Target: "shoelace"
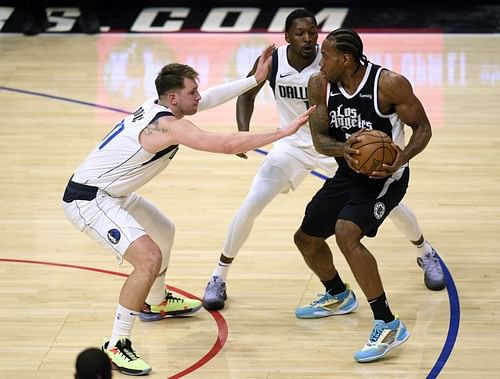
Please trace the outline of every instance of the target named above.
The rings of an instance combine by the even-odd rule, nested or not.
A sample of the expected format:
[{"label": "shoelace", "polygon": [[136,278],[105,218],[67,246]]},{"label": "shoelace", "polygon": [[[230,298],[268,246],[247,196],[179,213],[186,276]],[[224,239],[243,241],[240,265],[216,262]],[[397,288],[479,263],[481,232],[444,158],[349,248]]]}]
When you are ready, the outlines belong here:
[{"label": "shoelace", "polygon": [[214,278],[212,282],[211,280],[208,284],[208,286],[206,292],[220,294],[222,295],[224,291],[222,284],[222,282],[217,282],[216,278],[215,280]]},{"label": "shoelace", "polygon": [[122,355],[127,359],[131,361],[139,359],[139,357],[134,351],[131,346],[130,342],[123,340],[125,341],[121,341],[121,347],[119,350]]},{"label": "shoelace", "polygon": [[321,294],[317,294],[318,299],[314,300],[311,305],[315,305],[326,302],[327,301],[333,299],[333,296],[331,295],[327,292],[328,293]]},{"label": "shoelace", "polygon": [[167,303],[169,301],[180,302],[184,302],[184,299],[174,296],[173,295],[171,292],[168,292],[166,295],[166,299]]},{"label": "shoelace", "polygon": [[383,324],[381,324],[377,323],[371,333],[369,339],[369,343],[375,343],[378,339],[384,330],[385,328]]},{"label": "shoelace", "polygon": [[434,253],[429,253],[425,255],[424,256],[423,260],[424,268],[427,269],[433,273],[439,273],[443,272],[438,259]]}]

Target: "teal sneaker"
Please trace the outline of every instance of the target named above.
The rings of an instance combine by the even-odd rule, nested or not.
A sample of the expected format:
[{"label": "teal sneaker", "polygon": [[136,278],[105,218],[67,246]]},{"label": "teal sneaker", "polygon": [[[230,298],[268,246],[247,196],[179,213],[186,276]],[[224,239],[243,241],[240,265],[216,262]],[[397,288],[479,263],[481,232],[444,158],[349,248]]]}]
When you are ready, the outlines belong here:
[{"label": "teal sneaker", "polygon": [[328,292],[318,295],[318,299],[314,300],[311,304],[297,308],[295,312],[296,317],[309,319],[312,318],[318,318],[336,315],[340,315],[350,313],[357,309],[358,303],[355,294],[350,288],[349,284],[345,283],[347,289],[343,292],[336,295],[332,295]]},{"label": "teal sneaker", "polygon": [[394,321],[387,323],[381,320],[374,320],[374,326],[367,342],[363,348],[354,355],[354,359],[358,362],[362,363],[376,360],[386,355],[391,350],[397,347],[407,341],[410,335],[407,329],[397,315]]}]

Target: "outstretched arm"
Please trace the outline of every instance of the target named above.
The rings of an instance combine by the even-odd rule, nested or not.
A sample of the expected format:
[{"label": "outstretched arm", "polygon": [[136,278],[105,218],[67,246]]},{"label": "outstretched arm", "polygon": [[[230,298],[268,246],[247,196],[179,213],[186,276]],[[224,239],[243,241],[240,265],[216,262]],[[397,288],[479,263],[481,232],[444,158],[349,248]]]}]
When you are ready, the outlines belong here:
[{"label": "outstretched arm", "polygon": [[290,135],[294,133],[303,125],[307,122],[309,115],[315,108],[312,107],[298,117],[286,127],[267,132],[254,133],[244,132],[237,132],[230,134],[224,134],[211,132],[200,129],[191,122],[185,119],[176,119],[170,116],[162,117],[157,120],[144,129],[140,136],[141,145],[150,153],[155,153],[171,145],[180,144],[198,150],[217,153],[234,154],[264,146],[274,142],[279,139]]},{"label": "outstretched arm", "polygon": [[[286,127],[267,132],[252,133],[246,132],[237,132],[230,134],[224,134],[208,132],[200,129],[193,125],[187,131],[185,127],[178,128],[174,133],[174,137],[178,143],[194,149],[210,152],[230,154],[235,154],[250,150],[270,144],[281,138],[294,134],[297,130],[307,122],[309,115],[314,108],[310,108],[300,115]],[[189,122],[185,120],[178,120],[180,121]]]},{"label": "outstretched arm", "polygon": [[274,44],[267,47],[256,62],[253,72],[246,78],[223,84],[212,86],[201,92],[201,100],[198,106],[198,111],[206,110],[215,107],[228,101],[240,95],[262,83],[263,84],[269,73],[271,60],[272,51],[274,50]]}]

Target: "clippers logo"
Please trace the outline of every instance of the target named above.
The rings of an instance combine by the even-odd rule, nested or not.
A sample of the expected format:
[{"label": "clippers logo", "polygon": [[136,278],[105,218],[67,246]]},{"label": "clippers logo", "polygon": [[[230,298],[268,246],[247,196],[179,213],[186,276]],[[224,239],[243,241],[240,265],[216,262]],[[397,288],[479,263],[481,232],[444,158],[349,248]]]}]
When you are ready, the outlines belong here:
[{"label": "clippers logo", "polygon": [[116,245],[120,240],[121,236],[120,232],[116,229],[110,229],[107,233],[107,237],[108,239],[111,243]]},{"label": "clippers logo", "polygon": [[386,208],[384,203],[380,202],[377,202],[374,206],[374,215],[376,219],[380,219],[384,216]]}]

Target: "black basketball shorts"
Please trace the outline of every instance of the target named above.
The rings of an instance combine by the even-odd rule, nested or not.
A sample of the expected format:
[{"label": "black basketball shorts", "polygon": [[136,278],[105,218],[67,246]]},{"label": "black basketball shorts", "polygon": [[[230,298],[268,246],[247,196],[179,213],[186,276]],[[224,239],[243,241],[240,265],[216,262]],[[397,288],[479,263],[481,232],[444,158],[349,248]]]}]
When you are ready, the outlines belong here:
[{"label": "black basketball shorts", "polygon": [[371,179],[361,174],[353,174],[340,167],[333,178],[327,180],[322,187],[313,197],[306,207],[305,214],[300,228],[306,234],[317,237],[327,238],[335,234],[335,227],[337,220],[342,219],[351,221],[359,226],[365,236],[374,237],[379,227],[393,208],[397,206],[403,198],[407,189],[409,178],[409,167],[406,167],[397,181],[391,177],[382,180]]}]

